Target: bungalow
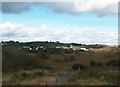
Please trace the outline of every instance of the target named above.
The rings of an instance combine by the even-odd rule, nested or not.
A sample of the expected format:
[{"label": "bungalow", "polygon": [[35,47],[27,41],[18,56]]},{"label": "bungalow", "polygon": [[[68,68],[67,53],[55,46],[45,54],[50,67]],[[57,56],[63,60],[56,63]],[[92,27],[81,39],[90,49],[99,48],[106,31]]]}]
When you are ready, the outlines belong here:
[{"label": "bungalow", "polygon": [[40,49],[44,49],[44,46],[39,46],[34,49],[37,50],[40,48]]},{"label": "bungalow", "polygon": [[40,48],[44,48],[44,46],[40,46]]},{"label": "bungalow", "polygon": [[29,50],[33,50],[30,46]]},{"label": "bungalow", "polygon": [[32,48],[28,46],[25,46],[22,48],[26,49],[33,50]]},{"label": "bungalow", "polygon": [[63,49],[69,49],[69,47],[65,47],[67,46],[63,47]]},{"label": "bungalow", "polygon": [[38,47],[37,46],[35,50],[38,50],[40,48]]},{"label": "bungalow", "polygon": [[80,48],[80,51],[86,51],[87,53],[88,49],[84,48]]}]

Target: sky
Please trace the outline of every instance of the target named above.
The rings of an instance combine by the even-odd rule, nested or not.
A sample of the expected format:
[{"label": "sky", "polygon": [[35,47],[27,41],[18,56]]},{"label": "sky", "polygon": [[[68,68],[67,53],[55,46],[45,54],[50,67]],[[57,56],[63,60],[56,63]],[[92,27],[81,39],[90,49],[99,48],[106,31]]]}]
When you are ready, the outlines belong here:
[{"label": "sky", "polygon": [[107,44],[114,45],[118,44],[118,0],[103,0],[105,1],[99,0],[74,0],[70,2],[19,2],[2,2],[2,8],[0,11],[0,15],[1,19],[0,24],[0,41],[5,41],[12,40],[25,42],[23,41],[58,41],[68,43],[72,43],[95,44]]}]

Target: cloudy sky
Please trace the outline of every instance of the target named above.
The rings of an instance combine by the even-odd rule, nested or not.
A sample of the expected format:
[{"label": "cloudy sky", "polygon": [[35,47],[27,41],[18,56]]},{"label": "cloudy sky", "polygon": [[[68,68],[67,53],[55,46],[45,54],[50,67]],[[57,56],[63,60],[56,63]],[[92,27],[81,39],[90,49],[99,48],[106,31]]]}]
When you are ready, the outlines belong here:
[{"label": "cloudy sky", "polygon": [[74,0],[70,2],[19,2],[2,2],[2,8],[0,11],[0,17],[2,17],[2,21],[0,21],[0,40],[3,41],[9,40],[24,41],[50,41],[71,42],[79,43],[92,44],[97,44],[95,43],[104,44],[117,44],[118,42],[118,2],[119,0]]}]

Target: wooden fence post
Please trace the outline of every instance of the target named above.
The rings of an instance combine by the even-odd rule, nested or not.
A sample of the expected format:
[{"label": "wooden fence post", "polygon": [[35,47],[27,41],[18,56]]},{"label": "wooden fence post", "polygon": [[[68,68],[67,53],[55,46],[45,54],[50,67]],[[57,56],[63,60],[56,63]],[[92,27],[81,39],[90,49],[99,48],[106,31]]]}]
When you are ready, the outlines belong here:
[{"label": "wooden fence post", "polygon": [[57,83],[57,77],[56,79],[56,85]]},{"label": "wooden fence post", "polygon": [[47,86],[47,82],[46,80],[46,84]]}]

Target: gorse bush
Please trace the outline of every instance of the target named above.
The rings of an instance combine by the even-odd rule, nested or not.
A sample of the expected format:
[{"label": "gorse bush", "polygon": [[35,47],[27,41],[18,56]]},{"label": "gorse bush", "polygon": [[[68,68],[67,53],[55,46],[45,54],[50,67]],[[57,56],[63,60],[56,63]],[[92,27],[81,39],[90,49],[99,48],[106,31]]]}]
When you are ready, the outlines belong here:
[{"label": "gorse bush", "polygon": [[53,61],[58,62],[63,62],[63,59],[61,58],[62,59],[58,58],[57,58]]},{"label": "gorse bush", "polygon": [[76,55],[74,54],[65,54],[64,57],[64,61],[67,62],[71,62],[75,61],[76,57]]},{"label": "gorse bush", "polygon": [[[48,56],[50,55],[44,52],[35,53],[23,51],[19,49],[16,48],[18,47],[10,46],[3,46],[3,54],[2,61],[3,65],[2,68],[3,72],[9,71],[10,72],[15,71],[21,69],[29,69],[38,68],[42,68],[47,69],[52,67],[48,65],[46,66],[43,62],[41,65],[41,59],[46,59],[51,58]],[[38,54],[40,55],[37,55]]]},{"label": "gorse bush", "polygon": [[80,70],[78,69],[82,70],[85,70],[87,67],[85,65],[79,64],[73,64],[72,66],[72,70]]},{"label": "gorse bush", "polygon": [[111,66],[116,67],[120,66],[120,60],[111,60],[105,64],[108,66]]},{"label": "gorse bush", "polygon": [[104,65],[100,62],[90,61],[90,66],[96,67]]}]

